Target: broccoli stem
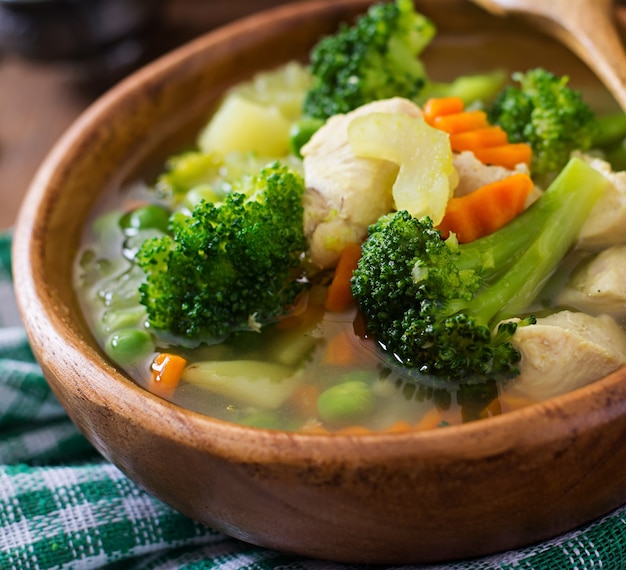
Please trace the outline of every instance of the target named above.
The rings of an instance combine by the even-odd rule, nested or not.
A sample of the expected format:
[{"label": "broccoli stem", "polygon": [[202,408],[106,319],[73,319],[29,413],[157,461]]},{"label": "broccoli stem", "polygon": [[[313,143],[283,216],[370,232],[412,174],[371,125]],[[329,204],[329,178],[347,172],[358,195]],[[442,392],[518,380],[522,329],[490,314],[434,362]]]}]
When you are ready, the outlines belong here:
[{"label": "broccoli stem", "polygon": [[481,270],[483,281],[492,282],[502,274],[525,250],[534,234],[528,228],[545,228],[550,217],[562,208],[566,217],[568,209],[575,204],[568,204],[569,197],[584,192],[585,188],[578,188],[577,176],[581,176],[581,180],[589,179],[606,184],[605,178],[579,158],[571,159],[539,199],[530,207],[498,231],[459,247],[460,255],[457,265],[461,270]]},{"label": "broccoli stem", "polygon": [[569,249],[573,246],[590,210],[603,193],[607,183],[605,177],[579,158],[572,158],[539,200],[507,227],[499,231],[497,239],[485,238],[459,248],[463,257],[465,247],[470,247],[474,256],[481,250],[494,260],[494,267],[502,265],[507,268],[495,281],[474,297],[467,312],[483,322],[493,324],[521,313],[526,310]]}]

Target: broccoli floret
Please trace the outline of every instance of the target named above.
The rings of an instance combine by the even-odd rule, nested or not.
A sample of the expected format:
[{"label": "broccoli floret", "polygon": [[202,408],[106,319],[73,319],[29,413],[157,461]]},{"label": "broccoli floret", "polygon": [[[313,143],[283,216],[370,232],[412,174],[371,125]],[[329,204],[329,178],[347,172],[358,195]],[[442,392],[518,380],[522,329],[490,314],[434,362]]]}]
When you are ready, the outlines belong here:
[{"label": "broccoli floret", "polygon": [[204,201],[195,207],[190,216],[179,212],[170,219],[170,235],[144,241],[136,256],[136,262],[145,272],[146,278],[140,288],[142,304],[146,307],[150,326],[158,332],[188,340],[220,340],[237,330],[254,330],[272,321],[284,312],[306,285],[297,277],[302,255],[306,247],[303,225],[302,197],[305,183],[299,174],[276,162],[266,167],[256,177],[244,177],[223,202],[216,204]]},{"label": "broccoli floret", "polygon": [[429,43],[436,33],[433,23],[426,17],[416,12],[412,0],[397,0],[393,2],[375,4],[351,26],[343,24],[337,33],[320,40],[312,50],[310,67],[313,78],[313,85],[307,92],[304,103],[304,114],[310,117],[324,119],[336,114],[348,112],[370,101],[397,96],[413,99],[417,97],[427,80],[423,66],[417,57]]},{"label": "broccoli floret", "polygon": [[559,77],[541,67],[524,72],[513,73],[513,78],[519,85],[508,86],[497,95],[489,111],[491,122],[501,126],[507,133],[511,142],[524,142],[529,143],[533,151],[531,170],[536,175],[559,172],[567,162],[573,150],[586,151],[591,147],[596,127],[596,122],[594,113],[583,99],[580,92],[569,87],[567,76]]},{"label": "broccoli floret", "polygon": [[522,325],[531,324],[535,319],[526,313],[545,282],[573,244],[588,212],[604,190],[606,179],[579,158],[573,158],[540,199],[521,215],[493,234],[466,244],[459,244],[453,239],[443,240],[429,218],[416,219],[405,211],[388,214],[372,225],[362,248],[362,256],[352,278],[352,292],[366,320],[368,332],[392,355],[405,366],[415,369],[417,378],[426,375],[445,381],[473,382],[514,377],[518,372],[519,353],[510,341],[518,325],[514,320],[497,326],[504,319],[520,316]]}]

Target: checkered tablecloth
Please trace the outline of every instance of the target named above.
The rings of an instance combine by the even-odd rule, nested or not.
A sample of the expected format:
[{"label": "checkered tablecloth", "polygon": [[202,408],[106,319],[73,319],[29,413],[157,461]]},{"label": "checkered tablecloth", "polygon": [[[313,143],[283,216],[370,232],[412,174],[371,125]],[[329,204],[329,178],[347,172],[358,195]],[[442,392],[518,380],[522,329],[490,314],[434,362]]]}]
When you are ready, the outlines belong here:
[{"label": "checkered tablecloth", "polygon": [[[345,566],[291,556],[249,545],[227,537],[181,515],[142,491],[115,467],[101,458],[71,422],[50,391],[29,347],[14,304],[10,265],[11,235],[0,235],[0,569],[90,569],[94,568],[125,569],[210,569],[357,570],[365,567],[355,565]],[[433,566],[411,567],[426,570],[585,570],[589,569],[626,570],[626,506],[596,522],[557,539],[531,547],[480,559]]]}]

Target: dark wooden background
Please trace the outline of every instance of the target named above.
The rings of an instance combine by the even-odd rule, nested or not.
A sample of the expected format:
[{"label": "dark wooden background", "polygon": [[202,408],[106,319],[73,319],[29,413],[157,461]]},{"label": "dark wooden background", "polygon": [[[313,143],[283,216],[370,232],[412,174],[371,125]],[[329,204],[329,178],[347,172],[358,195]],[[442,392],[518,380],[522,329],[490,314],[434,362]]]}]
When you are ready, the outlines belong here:
[{"label": "dark wooden background", "polygon": [[[13,53],[0,53],[0,231],[11,227],[14,222],[21,200],[36,170],[56,140],[69,125],[106,87],[106,82],[100,82],[96,85],[86,79],[68,62],[45,62],[29,60]],[[161,12],[158,28],[150,39],[143,61],[150,59],[216,27],[243,16],[287,2],[290,0],[165,0]]]}]

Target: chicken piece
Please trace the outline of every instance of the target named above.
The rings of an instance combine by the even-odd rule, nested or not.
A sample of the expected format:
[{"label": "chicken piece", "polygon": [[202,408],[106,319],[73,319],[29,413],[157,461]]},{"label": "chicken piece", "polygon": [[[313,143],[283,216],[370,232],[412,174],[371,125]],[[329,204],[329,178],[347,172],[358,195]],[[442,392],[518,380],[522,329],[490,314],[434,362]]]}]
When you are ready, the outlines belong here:
[{"label": "chicken piece", "polygon": [[[459,177],[459,182],[455,189],[454,194],[457,198],[468,194],[487,184],[504,179],[514,174],[520,173],[529,174],[529,168],[523,163],[518,164],[513,171],[504,167],[493,165],[486,165],[476,158],[476,156],[470,151],[464,151],[459,153],[454,153],[453,158],[453,163]],[[537,199],[542,194],[542,190],[536,185],[528,197],[526,204],[526,208]]]},{"label": "chicken piece", "polygon": [[547,317],[538,319],[537,324],[520,327],[515,333],[512,341],[523,357],[520,362],[520,375],[504,387],[507,393],[539,401],[563,394],[586,385],[611,373],[626,363],[626,333],[608,314],[595,317],[584,313],[568,311],[560,311]]},{"label": "chicken piece", "polygon": [[302,149],[305,182],[307,187],[304,198],[305,214],[304,228],[310,245],[310,257],[315,264],[323,268],[335,266],[341,252],[347,243],[360,241],[366,237],[368,226],[384,214],[393,210],[392,187],[398,172],[398,165],[385,160],[356,157],[351,149],[348,137],[348,125],[354,117],[376,112],[389,113],[403,113],[417,118],[422,115],[421,109],[409,100],[401,98],[392,98],[367,104],[347,114],[333,116],[319,129]]},{"label": "chicken piece", "polygon": [[568,306],[594,315],[603,314],[608,314],[619,320],[626,320],[626,245],[616,245],[605,250],[589,259],[585,259],[574,271],[556,301],[563,306]]},{"label": "chicken piece", "polygon": [[608,162],[592,156],[578,153],[573,153],[579,156],[608,179],[607,187],[603,195],[592,209],[579,235],[578,247],[591,251],[597,251],[612,245],[621,244],[626,244],[626,172],[614,172]]}]

